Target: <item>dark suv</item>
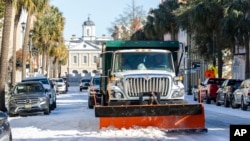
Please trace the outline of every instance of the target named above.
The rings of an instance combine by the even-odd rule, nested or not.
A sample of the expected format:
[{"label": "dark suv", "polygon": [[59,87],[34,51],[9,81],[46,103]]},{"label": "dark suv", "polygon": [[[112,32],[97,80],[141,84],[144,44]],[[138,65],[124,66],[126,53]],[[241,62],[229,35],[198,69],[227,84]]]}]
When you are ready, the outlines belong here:
[{"label": "dark suv", "polygon": [[239,87],[243,80],[233,79],[227,79],[227,81],[226,79],[218,90],[217,92],[216,105],[219,106],[222,104],[224,104],[225,107],[229,107],[231,102],[232,96],[234,91]]},{"label": "dark suv", "polygon": [[53,110],[56,108],[56,92],[54,88],[54,83],[53,85],[52,81],[49,80],[49,78],[41,76],[37,77],[29,77],[22,80],[22,82],[33,81],[38,81],[42,82],[43,86],[48,90],[48,94],[50,97],[50,109]]},{"label": "dark suv", "polygon": [[8,102],[9,116],[13,116],[17,115],[24,114],[32,112],[44,112],[45,116],[46,115],[50,114],[50,102],[49,104],[50,98],[48,94],[48,89],[44,88],[43,84],[41,82],[37,81],[29,81],[27,82],[21,82],[17,83],[11,92],[11,94],[8,100]]}]

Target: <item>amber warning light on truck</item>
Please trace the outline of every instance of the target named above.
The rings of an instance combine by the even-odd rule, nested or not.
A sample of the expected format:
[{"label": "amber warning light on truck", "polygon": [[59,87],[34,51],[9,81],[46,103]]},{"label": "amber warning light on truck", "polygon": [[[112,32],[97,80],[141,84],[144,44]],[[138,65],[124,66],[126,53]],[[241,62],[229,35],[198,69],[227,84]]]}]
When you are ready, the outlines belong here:
[{"label": "amber warning light on truck", "polygon": [[250,137],[250,125],[230,125],[230,141],[240,141],[238,140],[243,141],[248,141]]}]

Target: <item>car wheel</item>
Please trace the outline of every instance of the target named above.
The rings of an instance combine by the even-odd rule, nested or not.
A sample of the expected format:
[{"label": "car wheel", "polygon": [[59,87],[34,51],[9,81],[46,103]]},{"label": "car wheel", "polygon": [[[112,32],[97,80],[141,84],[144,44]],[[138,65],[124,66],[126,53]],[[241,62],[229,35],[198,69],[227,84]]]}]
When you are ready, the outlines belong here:
[{"label": "car wheel", "polygon": [[229,107],[230,106],[230,102],[229,102],[227,94],[225,94],[224,99],[224,107]]},{"label": "car wheel", "polygon": [[211,99],[206,92],[206,104],[211,104]]},{"label": "car wheel", "polygon": [[54,110],[57,106],[56,101],[55,100],[53,104]]},{"label": "car wheel", "polygon": [[193,96],[193,100],[196,101],[197,101],[197,98],[195,96],[196,94],[194,92]]},{"label": "car wheel", "polygon": [[219,102],[219,94],[217,94],[216,101],[216,105],[219,106],[222,104]]},{"label": "car wheel", "polygon": [[49,115],[50,113],[50,108],[48,108],[44,111],[44,115]]},{"label": "car wheel", "polygon": [[241,109],[244,111],[246,111],[248,107],[249,106],[245,104],[244,101],[243,97],[242,96],[241,103]]},{"label": "car wheel", "polygon": [[9,117],[15,117],[17,115],[9,113],[8,112]]},{"label": "car wheel", "polygon": [[233,109],[238,108],[239,108],[239,104],[236,104],[235,99],[236,98],[232,97],[231,102],[231,106]]}]

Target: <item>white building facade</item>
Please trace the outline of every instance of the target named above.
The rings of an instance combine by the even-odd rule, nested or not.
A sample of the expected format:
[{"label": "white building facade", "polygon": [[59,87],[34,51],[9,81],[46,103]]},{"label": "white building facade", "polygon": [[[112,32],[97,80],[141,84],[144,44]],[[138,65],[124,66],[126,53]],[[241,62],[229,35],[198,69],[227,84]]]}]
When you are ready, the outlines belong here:
[{"label": "white building facade", "polygon": [[105,36],[98,38],[96,36],[95,30],[95,26],[94,22],[89,19],[91,18],[88,18],[88,20],[84,22],[82,27],[83,31],[83,34],[81,38],[77,38],[74,34],[71,39],[67,41],[65,41],[66,46],[68,47],[68,51],[69,55],[68,62],[66,65],[61,67],[61,76],[67,76],[69,79],[69,81],[79,81],[81,78],[94,76],[98,72],[97,67],[97,63],[99,59],[99,55],[101,54],[102,50],[102,45],[106,40],[110,40],[105,37]]}]

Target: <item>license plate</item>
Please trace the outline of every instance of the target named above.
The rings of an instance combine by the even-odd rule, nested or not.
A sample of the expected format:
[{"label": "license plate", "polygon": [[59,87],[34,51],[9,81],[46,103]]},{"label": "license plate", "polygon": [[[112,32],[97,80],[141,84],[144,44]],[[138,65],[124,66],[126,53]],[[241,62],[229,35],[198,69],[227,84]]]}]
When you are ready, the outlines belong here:
[{"label": "license plate", "polygon": [[31,108],[31,104],[26,104],[23,106],[27,109]]}]

